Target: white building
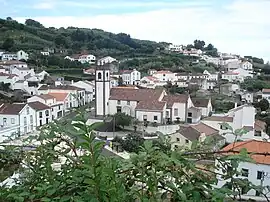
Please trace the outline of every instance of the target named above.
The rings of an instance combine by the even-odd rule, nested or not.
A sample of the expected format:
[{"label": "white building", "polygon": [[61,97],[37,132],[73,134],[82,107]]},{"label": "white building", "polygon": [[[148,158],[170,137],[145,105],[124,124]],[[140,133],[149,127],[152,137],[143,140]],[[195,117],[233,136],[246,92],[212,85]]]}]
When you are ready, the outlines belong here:
[{"label": "white building", "polygon": [[227,80],[230,82],[237,81],[242,82],[247,78],[253,78],[253,73],[247,70],[241,69],[243,68],[238,68],[238,69],[224,73],[223,75],[222,73],[222,79]]},{"label": "white building", "polygon": [[50,52],[46,51],[41,51],[40,54],[44,56],[49,56],[50,54]]},{"label": "white building", "polygon": [[159,81],[159,79],[155,77],[151,76],[146,76],[142,78],[140,82],[140,86],[142,87],[149,88],[153,88],[153,89],[159,86],[163,86],[167,84],[167,82],[165,81]]},{"label": "white building", "polygon": [[[232,176],[235,178],[246,179],[254,185],[259,187],[260,186],[265,187],[270,186],[270,177],[269,179],[270,171],[270,160],[269,155],[261,155],[257,153],[261,153],[270,154],[270,142],[253,140],[247,140],[249,141],[239,142],[233,143],[229,145],[222,149],[225,155],[234,155],[228,151],[234,150],[236,155],[243,149],[247,150],[251,154],[250,157],[254,160],[249,162],[240,162],[237,170],[242,174],[237,176]],[[270,197],[270,193],[266,187],[264,191],[263,189],[263,194],[253,189],[247,191],[249,192],[244,192],[241,190],[240,194],[242,199],[252,199],[258,201],[267,201],[263,195],[264,193],[268,197]],[[216,176],[218,181],[217,186],[219,188],[223,187],[226,183],[230,183],[230,179],[226,180],[222,177],[225,173],[217,168],[216,172],[219,174]],[[216,166],[220,163],[216,162]],[[238,191],[237,189],[234,191]]]},{"label": "white building", "polygon": [[240,63],[240,67],[245,70],[251,70],[252,71],[253,70],[253,66],[252,63],[251,63],[248,61],[244,61]]},{"label": "white building", "polygon": [[31,108],[35,110],[35,117],[34,117],[36,120],[36,127],[39,127],[49,123],[52,121],[52,114],[51,107],[42,103],[38,101],[34,101],[36,102],[28,102],[28,104]]},{"label": "white building", "polygon": [[2,61],[5,61],[18,60],[17,54],[16,53],[12,53],[6,52],[2,54]]},{"label": "white building", "polygon": [[26,78],[24,77],[28,76],[28,78],[29,78],[35,75],[34,69],[25,68],[15,67],[11,69],[10,73],[19,76],[19,79],[22,80],[26,80]]},{"label": "white building", "polygon": [[141,77],[141,73],[135,69],[131,70],[126,70],[122,71],[122,75],[121,76],[123,80],[123,83],[129,85],[139,85],[140,83]]},{"label": "white building", "polygon": [[109,56],[105,56],[107,57],[104,57],[100,59],[97,61],[97,65],[103,65],[109,63],[116,62],[118,61],[114,58]]},{"label": "white building", "polygon": [[222,124],[222,123],[226,123],[230,125],[235,132],[238,129],[244,128],[247,132],[247,133],[243,135],[236,138],[238,140],[251,140],[249,139],[262,140],[267,139],[270,137],[265,133],[266,129],[266,125],[263,121],[255,120],[256,111],[255,109],[252,105],[246,104],[235,108],[231,110],[227,113],[223,115],[213,115],[210,117],[203,119],[202,122],[220,131],[220,134],[224,136],[225,137],[227,142],[230,143],[234,141],[235,140],[235,136],[229,129],[225,127],[225,129]]},{"label": "white building", "polygon": [[21,50],[17,52],[17,60],[23,60],[27,61],[29,58],[29,56],[25,51]]},{"label": "white building", "polygon": [[57,119],[58,119],[64,116],[64,112],[65,112],[64,106],[66,106],[64,102],[63,103],[59,102],[59,98],[57,96],[57,98],[52,95],[48,94],[40,94],[42,95],[38,95],[32,96],[33,97],[27,99],[27,101],[28,103],[33,102],[38,102],[43,103],[43,104],[51,107],[52,119],[52,120]]},{"label": "white building", "polygon": [[96,57],[93,55],[80,55],[78,61],[83,64],[87,63],[91,64],[95,64],[96,62]]},{"label": "white building", "polygon": [[50,86],[46,85],[42,85],[42,86],[38,88],[38,94],[47,94],[54,93],[58,94],[65,93],[70,94],[69,103],[69,108],[84,106],[86,102],[85,99],[85,90],[81,88],[69,85]]},{"label": "white building", "polygon": [[105,116],[109,114],[109,109],[108,104],[109,106],[110,88],[111,88],[110,81],[110,69],[105,67],[106,66],[98,66],[96,69],[95,77],[96,75],[95,83],[96,99],[95,97],[96,103],[96,115],[101,116]]},{"label": "white building", "polygon": [[217,146],[217,148],[219,148],[225,144],[225,138],[219,135],[219,131],[209,126],[202,123],[198,123],[200,124],[193,124],[186,126],[182,127],[175,133],[171,135],[170,134],[170,138],[172,149],[185,148],[191,148],[192,143],[195,141],[203,142],[207,137],[215,138],[217,144],[212,146]]},{"label": "white building", "polygon": [[166,46],[166,50],[168,50],[174,52],[183,52],[183,45],[179,45],[171,44],[167,47]]},{"label": "white building", "polygon": [[211,104],[211,99],[203,98],[192,98],[192,102],[194,105],[196,107],[200,109],[201,109],[202,113],[202,116],[207,117],[211,115],[213,111],[212,102]]},{"label": "white building", "polygon": [[80,81],[70,84],[73,86],[78,87],[85,90],[86,96],[86,103],[88,103],[92,101],[93,101],[93,100],[95,93],[95,86],[94,84],[90,82],[85,80],[86,81]]},{"label": "white building", "polygon": [[261,97],[262,98],[258,100],[264,99],[268,100],[269,104],[270,102],[270,89],[262,89]]},{"label": "white building", "polygon": [[32,108],[27,104],[18,104],[14,103],[12,104],[6,103],[1,105],[0,110],[0,126],[2,130],[6,128],[16,128],[16,133],[22,134],[26,134],[35,131],[36,123],[35,114],[35,110]]},{"label": "white building", "polygon": [[11,69],[16,68],[26,68],[28,67],[27,63],[15,60],[11,60],[9,61],[4,61],[0,62],[0,66],[4,67],[10,74]]},{"label": "white building", "polygon": [[175,81],[177,80],[176,75],[176,74],[170,71],[159,71],[155,72],[152,76],[156,78],[160,81],[166,82],[171,81]]}]

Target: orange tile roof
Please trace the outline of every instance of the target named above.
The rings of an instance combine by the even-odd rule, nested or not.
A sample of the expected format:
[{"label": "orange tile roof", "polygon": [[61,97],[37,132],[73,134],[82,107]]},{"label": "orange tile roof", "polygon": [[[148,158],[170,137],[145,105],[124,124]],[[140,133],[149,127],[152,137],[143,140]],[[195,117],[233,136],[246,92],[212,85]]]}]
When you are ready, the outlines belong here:
[{"label": "orange tile roof", "polygon": [[228,122],[233,122],[233,117],[223,116],[211,116],[204,119],[204,120],[209,121],[213,121]]},{"label": "orange tile roof", "polygon": [[270,89],[262,89],[262,93],[270,93]]},{"label": "orange tile roof", "polygon": [[50,95],[56,98],[56,101],[64,101],[67,97],[69,94],[70,93],[47,93]]},{"label": "orange tile roof", "polygon": [[[270,165],[270,142],[254,140],[247,140],[249,141],[238,142],[232,143],[221,150],[225,152],[228,151],[235,151],[226,153],[226,155],[232,154],[236,152],[237,154],[241,149],[246,148],[248,152],[251,153],[250,156],[256,163],[261,164],[265,164]],[[265,154],[267,155],[262,155]]]}]

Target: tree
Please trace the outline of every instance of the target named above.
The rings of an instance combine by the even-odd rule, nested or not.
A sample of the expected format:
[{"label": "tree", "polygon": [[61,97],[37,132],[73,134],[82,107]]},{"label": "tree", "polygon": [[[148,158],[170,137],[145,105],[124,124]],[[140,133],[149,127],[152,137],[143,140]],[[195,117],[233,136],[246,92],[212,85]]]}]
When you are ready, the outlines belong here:
[{"label": "tree", "polygon": [[[100,202],[107,201],[114,202],[125,201],[129,202],[136,201],[151,201],[155,202],[168,201],[219,202],[227,198],[236,201],[236,196],[240,195],[241,201],[241,192],[253,189],[263,191],[263,187],[254,187],[245,179],[235,177],[241,174],[238,169],[239,162],[250,161],[246,149],[233,156],[227,155],[220,155],[216,158],[216,154],[222,154],[207,147],[208,137],[204,143],[195,142],[192,146],[192,150],[181,148],[174,150],[170,150],[170,145],[161,143],[163,147],[152,141],[144,141],[136,134],[130,135],[125,139],[132,145],[139,148],[137,153],[132,154],[128,161],[123,159],[110,157],[104,150],[105,142],[97,140],[92,126],[87,125],[83,112],[78,112],[72,120],[61,120],[49,125],[36,137],[32,137],[25,141],[31,144],[31,140],[40,142],[33,151],[25,151],[8,146],[0,149],[1,158],[10,161],[11,152],[17,151],[22,158],[13,158],[24,163],[17,173],[21,175],[19,183],[12,187],[0,186],[0,201],[10,202],[17,201],[54,201],[58,202],[67,201],[96,201]],[[226,187],[218,188],[212,185],[216,183],[215,177],[217,174],[223,179],[227,180],[232,189]],[[195,165],[198,159],[217,159],[217,164],[209,165],[203,167]],[[239,134],[243,134],[243,129],[234,131]],[[222,172],[216,173],[216,169],[222,169]]]},{"label": "tree", "polygon": [[256,105],[256,107],[260,108],[262,110],[260,111],[265,111],[269,109],[269,103],[267,99],[263,99],[259,101]]},{"label": "tree", "polygon": [[39,28],[44,28],[44,26],[39,22],[32,19],[26,19],[25,24],[25,25],[30,26],[36,27]]},{"label": "tree", "polygon": [[195,40],[194,43],[194,48],[198,49],[203,50],[205,45],[205,42],[200,40]]},{"label": "tree", "polygon": [[132,117],[124,113],[116,113],[114,116],[116,126],[119,126],[123,128],[126,126],[129,126],[131,124],[132,118]]},{"label": "tree", "polygon": [[59,34],[61,35],[57,35],[55,39],[55,44],[58,46],[66,47],[67,45],[67,40],[66,39],[63,35]]},{"label": "tree", "polygon": [[13,48],[15,43],[13,39],[11,38],[7,38],[3,43],[2,45],[3,49],[7,50],[8,51],[9,51]]},{"label": "tree", "polygon": [[143,145],[144,141],[144,140],[139,134],[133,133],[132,134],[128,134],[125,138],[121,143],[123,149],[128,152],[135,152],[135,153],[139,152],[140,147]]}]

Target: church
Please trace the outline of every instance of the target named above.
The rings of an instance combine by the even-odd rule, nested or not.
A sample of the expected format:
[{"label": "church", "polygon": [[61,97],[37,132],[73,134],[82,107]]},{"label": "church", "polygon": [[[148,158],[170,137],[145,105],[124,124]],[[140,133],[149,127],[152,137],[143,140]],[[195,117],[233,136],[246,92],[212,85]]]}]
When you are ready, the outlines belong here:
[{"label": "church", "polygon": [[96,87],[96,116],[102,116],[113,115],[119,112],[124,113],[131,116],[135,118],[139,121],[143,121],[154,122],[163,124],[169,121],[175,121],[191,123],[196,123],[200,121],[202,114],[201,109],[195,107],[189,95],[184,94],[178,95],[173,95],[167,94],[165,90],[161,89],[140,89],[136,87],[115,87],[111,88],[110,83],[110,70],[105,66],[97,66],[96,71],[96,79],[95,83]]}]

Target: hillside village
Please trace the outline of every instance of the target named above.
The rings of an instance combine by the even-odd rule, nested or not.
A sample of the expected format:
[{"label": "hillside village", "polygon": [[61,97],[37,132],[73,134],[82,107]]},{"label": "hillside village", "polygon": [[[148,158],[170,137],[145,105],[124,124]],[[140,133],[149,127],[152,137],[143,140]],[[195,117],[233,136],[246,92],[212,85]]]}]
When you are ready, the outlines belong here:
[{"label": "hillside village", "polygon": [[[15,134],[19,137],[28,136],[41,130],[45,126],[57,120],[61,120],[73,113],[75,109],[87,109],[89,121],[94,123],[98,122],[105,123],[109,118],[117,115],[130,117],[131,121],[126,125],[124,129],[142,134],[142,138],[157,138],[159,131],[170,140],[172,150],[186,147],[191,149],[194,141],[202,143],[209,138],[214,138],[211,151],[230,151],[235,148],[239,154],[242,147],[251,153],[270,153],[269,139],[270,131],[269,105],[270,99],[270,86],[255,87],[251,91],[246,85],[257,81],[263,76],[268,76],[262,69],[258,69],[258,64],[249,57],[244,57],[229,53],[210,53],[205,49],[195,48],[196,42],[194,46],[169,44],[164,45],[164,51],[169,55],[189,58],[192,64],[200,66],[201,72],[191,71],[176,71],[169,68],[149,68],[143,71],[139,66],[123,68],[123,63],[129,62],[135,58],[123,58],[107,55],[96,55],[89,53],[92,51],[83,51],[79,54],[69,54],[65,52],[59,56],[64,60],[82,64],[81,73],[91,79],[80,78],[75,81],[50,72],[44,67],[38,67],[30,61],[31,53],[26,50],[20,50],[13,52],[6,50],[0,50],[0,81],[1,85],[0,120],[0,143],[7,143],[10,137]],[[255,155],[250,157],[255,161],[240,164],[238,169],[242,172],[241,178],[245,178],[256,185],[270,186],[269,178],[265,178],[270,172],[270,162],[268,156],[259,156]],[[115,128],[100,132],[109,143],[104,147],[114,154],[127,159],[129,158],[129,151],[115,149]],[[260,200],[265,197],[254,189],[242,194],[243,198]],[[57,53],[45,49],[38,52],[45,58]],[[226,182],[217,176],[217,186],[223,186]],[[241,128],[244,132],[240,135],[235,137],[235,133]],[[270,196],[269,191],[265,195]]]}]

